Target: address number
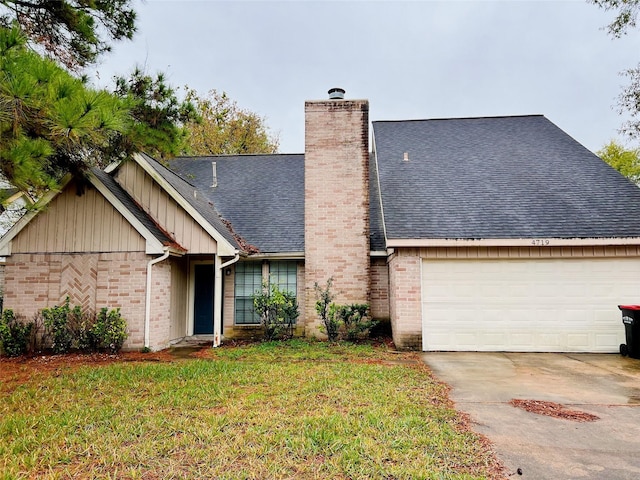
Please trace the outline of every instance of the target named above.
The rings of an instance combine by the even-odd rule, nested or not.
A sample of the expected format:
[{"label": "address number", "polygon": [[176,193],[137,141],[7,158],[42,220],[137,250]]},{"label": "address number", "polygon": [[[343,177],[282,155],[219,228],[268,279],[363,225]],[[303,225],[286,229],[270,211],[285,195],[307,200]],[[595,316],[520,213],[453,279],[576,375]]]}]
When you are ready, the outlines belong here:
[{"label": "address number", "polygon": [[548,239],[534,239],[531,241],[531,245],[536,246],[549,246],[550,244],[550,240]]}]

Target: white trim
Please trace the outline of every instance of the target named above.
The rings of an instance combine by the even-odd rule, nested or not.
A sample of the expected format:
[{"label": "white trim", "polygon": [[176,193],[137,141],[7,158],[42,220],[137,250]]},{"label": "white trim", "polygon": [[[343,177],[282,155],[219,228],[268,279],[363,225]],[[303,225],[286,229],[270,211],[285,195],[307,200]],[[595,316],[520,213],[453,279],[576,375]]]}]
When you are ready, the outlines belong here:
[{"label": "white trim", "polygon": [[108,174],[109,174],[115,170],[121,165],[122,161],[118,160],[118,161],[111,162],[110,164],[105,167],[103,171]]},{"label": "white trim", "polygon": [[233,256],[238,252],[197,210],[168,182],[157,172],[141,154],[135,153],[133,158],[143,169],[149,175],[195,220],[217,243],[218,251],[217,255],[226,256]]},{"label": "white trim", "polygon": [[374,161],[376,173],[376,177],[378,194],[378,201],[380,205],[380,212],[382,224],[383,231],[383,235],[385,239],[386,245],[388,246],[386,226],[385,218],[384,213],[384,208],[382,198],[382,192],[380,182],[380,174],[378,166],[377,156],[377,152],[375,138],[375,132],[372,124],[371,128],[373,152]]},{"label": "white trim", "polygon": [[535,247],[546,248],[550,247],[583,246],[613,246],[640,245],[640,237],[629,237],[625,238],[520,238],[472,239],[393,239],[387,240],[387,247],[392,248],[398,248],[405,247],[409,248],[432,247]]},{"label": "white trim", "polygon": [[223,312],[224,308],[224,298],[222,297],[223,289],[223,273],[224,269],[231,265],[236,263],[241,256],[237,253],[232,260],[220,264],[219,256],[216,256],[216,266],[214,292],[214,330],[213,347],[217,347],[221,345]]},{"label": "white trim", "polygon": [[288,260],[304,260],[305,256],[304,252],[280,252],[278,253],[264,253],[254,254],[246,256],[246,260],[263,260],[267,259]]},{"label": "white trim", "polygon": [[[214,269],[215,259],[217,256],[213,255],[214,258],[203,260],[190,258],[189,261],[188,290],[187,321],[186,329],[187,335],[185,336],[194,336],[195,310],[194,306],[195,298],[195,270],[194,265],[211,265]],[[214,318],[215,316],[215,304],[214,306]],[[214,290],[215,288],[215,278],[214,280]]]},{"label": "white trim", "polygon": [[151,305],[152,274],[152,266],[169,258],[170,252],[166,247],[164,253],[159,257],[152,259],[147,263],[146,280],[145,312],[144,335],[144,348],[150,348],[150,327]]},{"label": "white trim", "polygon": [[369,257],[386,257],[389,255],[387,251],[370,251]]},{"label": "white trim", "polygon": [[213,335],[214,333],[213,347],[218,347],[220,344],[222,328],[221,329],[222,317],[222,270],[220,256],[215,254],[214,261],[214,281],[213,304]]},{"label": "white trim", "polygon": [[419,257],[420,283],[420,295],[421,327],[422,347],[422,351],[428,351],[427,339],[427,335],[425,334],[426,326],[425,306],[424,297],[424,281],[423,274],[424,276],[423,267],[424,263],[422,257]]}]

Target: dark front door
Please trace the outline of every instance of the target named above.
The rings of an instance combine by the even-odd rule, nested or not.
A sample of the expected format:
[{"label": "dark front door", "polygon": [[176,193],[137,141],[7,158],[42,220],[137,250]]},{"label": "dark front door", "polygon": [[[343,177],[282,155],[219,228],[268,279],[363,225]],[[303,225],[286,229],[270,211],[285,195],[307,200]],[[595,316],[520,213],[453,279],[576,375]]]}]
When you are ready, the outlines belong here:
[{"label": "dark front door", "polygon": [[213,334],[214,292],[214,266],[211,264],[195,264],[194,287],[194,334]]}]

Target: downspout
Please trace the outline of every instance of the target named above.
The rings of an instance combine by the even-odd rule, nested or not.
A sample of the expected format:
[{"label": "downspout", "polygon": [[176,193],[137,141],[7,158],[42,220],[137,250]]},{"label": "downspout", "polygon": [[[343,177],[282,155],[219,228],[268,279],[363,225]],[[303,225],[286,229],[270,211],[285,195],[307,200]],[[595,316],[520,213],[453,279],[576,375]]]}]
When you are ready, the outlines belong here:
[{"label": "downspout", "polygon": [[215,275],[214,298],[214,336],[213,347],[217,347],[220,346],[221,340],[222,307],[222,273],[225,268],[237,262],[240,257],[239,253],[236,253],[233,259],[219,265],[219,256],[215,255]]},{"label": "downspout", "polygon": [[147,265],[146,280],[146,289],[145,312],[144,337],[144,347],[149,349],[150,339],[150,321],[151,297],[152,275],[152,266],[167,259],[170,254],[168,247],[164,247],[164,253],[160,256],[149,261]]}]

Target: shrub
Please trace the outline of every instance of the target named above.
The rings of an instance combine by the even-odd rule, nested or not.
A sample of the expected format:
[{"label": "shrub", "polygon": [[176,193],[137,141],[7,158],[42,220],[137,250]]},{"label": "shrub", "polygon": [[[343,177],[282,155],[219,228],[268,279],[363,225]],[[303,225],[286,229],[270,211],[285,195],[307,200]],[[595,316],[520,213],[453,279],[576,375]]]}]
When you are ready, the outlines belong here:
[{"label": "shrub", "polygon": [[23,323],[16,317],[11,309],[3,310],[0,316],[0,352],[5,355],[10,356],[18,356],[27,353],[32,330],[33,330],[33,322]]},{"label": "shrub", "polygon": [[68,296],[63,305],[43,309],[41,313],[44,319],[45,335],[50,335],[52,339],[51,347],[55,353],[65,353],[71,350],[80,350],[85,352],[98,351],[107,351],[114,353],[119,351],[128,336],[126,321],[122,316],[119,308],[110,310],[103,307],[96,316],[90,312],[83,312],[80,306],[70,308]]},{"label": "shrub", "polygon": [[295,295],[287,291],[281,290],[277,283],[273,282],[269,283],[263,282],[261,292],[252,295],[254,310],[260,317],[265,339],[270,340],[289,338],[293,337],[293,331],[295,323],[299,315],[298,305]]},{"label": "shrub", "polygon": [[69,297],[66,297],[65,302],[61,305],[43,309],[42,312],[45,327],[50,333],[52,337],[52,348],[55,353],[66,353],[71,349],[74,338],[72,331],[69,325],[69,316],[71,312],[69,304]]},{"label": "shrub", "polygon": [[85,352],[90,352],[96,350],[97,339],[93,335],[92,329],[94,322],[94,316],[89,312],[83,312],[80,306],[75,306],[68,312],[67,321],[67,325],[71,338],[71,350],[77,350]]},{"label": "shrub", "polygon": [[338,329],[339,325],[335,316],[335,309],[332,309],[332,303],[335,296],[331,291],[333,281],[333,277],[330,277],[327,281],[325,287],[323,288],[316,282],[314,286],[316,301],[315,308],[323,324],[320,328],[328,335],[328,340],[332,342],[337,340],[338,334]]},{"label": "shrub", "polygon": [[108,351],[112,353],[116,353],[121,349],[124,342],[128,336],[126,321],[122,316],[119,308],[110,310],[106,308],[102,308],[96,317],[95,322],[90,330],[94,340],[95,346],[98,350]]},{"label": "shrub", "polygon": [[37,312],[33,317],[32,324],[33,322],[33,327],[31,331],[29,351],[33,352],[42,352],[45,348],[49,346],[49,332],[44,323],[42,312]]},{"label": "shrub", "polygon": [[353,341],[367,335],[370,329],[379,323],[369,317],[369,304],[360,304],[338,305],[332,304],[337,323],[342,326],[342,329],[346,340]]}]

